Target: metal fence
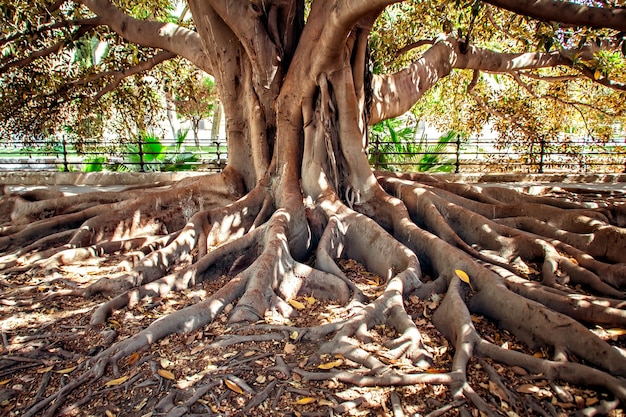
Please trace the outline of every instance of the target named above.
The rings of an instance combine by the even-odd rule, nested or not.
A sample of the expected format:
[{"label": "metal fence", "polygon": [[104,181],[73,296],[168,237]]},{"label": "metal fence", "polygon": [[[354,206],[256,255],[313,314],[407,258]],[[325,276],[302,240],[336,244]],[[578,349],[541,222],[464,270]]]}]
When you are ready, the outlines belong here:
[{"label": "metal fence", "polygon": [[[493,140],[477,139],[463,140],[460,136],[454,141],[437,148],[437,140],[427,140],[419,142],[419,150],[411,152],[397,150],[407,149],[415,143],[377,141],[371,142],[368,150],[372,166],[377,169],[405,171],[486,172],[557,173],[626,172],[626,144],[616,142],[601,145],[582,140],[554,143],[539,142],[525,147],[499,144]],[[63,141],[33,141],[25,145],[0,144],[0,171],[96,171],[105,170],[146,172],[187,170],[220,171],[225,165],[228,151],[224,140],[213,141],[202,139],[200,148],[186,144],[183,148],[172,145],[157,147],[141,142],[118,145],[106,145],[96,141],[84,141],[74,144]]]},{"label": "metal fence", "polygon": [[[464,140],[460,135],[455,140],[442,145],[435,139],[428,139],[417,142],[393,142],[374,140],[369,146],[370,162],[374,168],[398,171],[439,171],[459,173],[464,172],[475,172],[550,173],[587,173],[600,172],[611,173],[626,172],[626,143],[623,137],[621,141],[602,144],[597,144],[587,140],[578,139],[556,143],[541,141],[523,146],[516,144],[503,144],[491,139],[476,138]],[[406,148],[418,148],[413,152],[407,152]]]},{"label": "metal fence", "polygon": [[0,144],[0,171],[58,171],[62,172],[79,171],[131,171],[142,172],[190,170],[221,171],[226,164],[227,150],[224,139],[218,140],[210,140],[202,139],[199,148],[188,143],[178,147],[172,139],[156,143],[141,141],[118,144],[106,144],[96,140],[86,140],[75,144],[67,141],[37,140],[30,141],[26,144]]}]

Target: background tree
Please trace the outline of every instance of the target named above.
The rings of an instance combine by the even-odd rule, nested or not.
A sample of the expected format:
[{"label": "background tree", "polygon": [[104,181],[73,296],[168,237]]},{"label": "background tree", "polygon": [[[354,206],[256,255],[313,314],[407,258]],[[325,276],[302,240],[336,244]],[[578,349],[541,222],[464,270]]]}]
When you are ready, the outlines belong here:
[{"label": "background tree", "polygon": [[[59,288],[53,297],[108,295],[90,319],[95,329],[112,315],[150,298],[228,276],[207,298],[170,314],[121,341],[102,335],[105,349],[80,365],[78,377],[28,408],[24,415],[53,414],[76,389],[104,377],[112,384],[120,382],[119,366],[163,337],[200,330],[226,310],[231,324],[255,323],[269,316],[293,316],[301,306],[296,298],[332,299],[345,309],[329,323],[308,327],[277,326],[290,341],[316,348],[309,361],[275,362],[281,374],[365,386],[440,384],[449,386],[450,402],[441,409],[471,407],[487,415],[498,415],[504,403],[485,401],[468,382],[468,365],[474,357],[487,358],[560,383],[589,384],[609,392],[611,400],[590,406],[586,413],[607,412],[626,400],[626,362],[623,351],[589,329],[595,326],[624,327],[625,206],[588,202],[527,195],[501,188],[482,188],[444,182],[426,175],[372,173],[366,154],[368,126],[405,113],[442,79],[464,75],[465,89],[450,89],[458,96],[474,96],[521,137],[540,129],[528,115],[539,108],[514,101],[509,115],[496,107],[509,96],[491,97],[487,74],[501,73],[541,97],[534,81],[558,81],[546,70],[563,71],[562,78],[581,77],[598,89],[579,98],[606,96],[602,104],[622,109],[623,73],[598,66],[602,54],[620,51],[626,24],[623,2],[583,4],[557,1],[420,2],[364,1],[188,1],[194,26],[171,23],[169,2],[134,2],[99,0],[61,1],[32,4],[24,2],[4,3],[2,79],[4,120],[15,132],[33,128],[31,116],[69,107],[71,103],[89,103],[128,76],[179,55],[215,78],[226,119],[229,164],[222,174],[190,179],[162,188],[62,197],[37,192],[3,199],[9,217],[1,238],[3,274],[9,277],[27,272],[43,276],[67,264],[91,262],[104,255],[141,257],[131,269],[78,288]],[[46,77],[65,49],[85,34],[111,37],[120,48],[120,67],[70,78]],[[370,38],[375,24],[395,26],[399,15],[417,22],[398,35],[399,47],[426,46],[416,55],[401,55],[397,72],[377,65],[370,71]],[[448,369],[430,371],[433,350],[408,312],[409,301],[441,300],[431,322],[450,342],[454,357]],[[515,336],[518,343],[551,353],[542,358],[489,341],[477,330],[471,315],[485,317]],[[355,259],[381,278],[379,292],[360,289],[339,267],[341,259]],[[314,365],[327,355],[338,355],[344,368],[322,372]],[[492,47],[477,37],[481,16],[491,16]],[[208,377],[197,382],[192,391],[198,396],[215,386]],[[175,408],[173,396],[158,404],[178,416],[189,408]],[[512,394],[517,412],[531,408],[533,402]],[[387,44],[377,31],[371,40],[374,51]],[[394,330],[378,340],[372,335],[381,325]],[[78,84],[93,91],[88,97],[78,97]],[[573,38],[555,43],[569,29]],[[36,123],[37,129],[52,125],[49,120]],[[78,403],[88,402],[94,394],[86,394]],[[407,366],[392,366],[403,359]]]}]

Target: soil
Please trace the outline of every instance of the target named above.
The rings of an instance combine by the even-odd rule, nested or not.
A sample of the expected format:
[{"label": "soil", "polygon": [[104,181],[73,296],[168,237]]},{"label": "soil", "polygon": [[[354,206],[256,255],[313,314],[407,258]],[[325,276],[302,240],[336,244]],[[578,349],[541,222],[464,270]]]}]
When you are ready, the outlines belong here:
[{"label": "soil", "polygon": [[[349,415],[353,416],[458,415],[462,402],[454,402],[446,386],[437,385],[361,388],[334,381],[306,381],[293,369],[319,372],[351,368],[354,364],[342,357],[316,357],[318,343],[300,343],[291,327],[307,327],[337,320],[350,314],[345,308],[315,299],[300,296],[294,306],[299,314],[289,319],[266,314],[263,326],[230,326],[225,313],[210,325],[191,334],[170,336],[122,360],[103,378],[73,391],[56,415],[87,416],[234,415],[265,416],[269,415],[304,416]],[[91,265],[80,267],[61,267],[57,273],[47,276],[23,274],[1,282],[0,317],[2,325],[2,340],[0,360],[0,415],[20,416],[39,400],[53,393],[89,367],[91,358],[113,342],[130,336],[160,317],[203,299],[225,283],[228,277],[185,291],[146,301],[114,314],[105,325],[89,326],[90,314],[105,298],[54,297],[55,291],[86,285],[112,273],[119,262],[114,255]],[[488,360],[477,359],[470,364],[468,380],[482,397],[517,416],[504,400],[522,398],[528,415],[566,416],[609,398],[608,394],[578,387],[551,383],[540,375],[533,375],[520,368],[506,367]],[[450,371],[453,349],[430,322],[431,315],[439,307],[441,295],[425,301],[410,296],[405,302],[407,311],[414,319],[434,360],[429,372],[436,373]],[[360,346],[395,369],[419,372],[409,361],[386,358],[385,341],[397,336],[394,329],[381,326],[373,329],[371,343]],[[339,260],[341,267],[370,299],[380,294],[382,279],[352,260]],[[530,352],[510,334],[480,316],[471,318],[480,333],[489,340],[507,348]],[[597,328],[598,333],[623,345],[622,332]],[[547,358],[550,352],[538,351],[531,354]],[[623,408],[610,412],[615,417],[624,415]],[[187,414],[172,414],[175,405]]]}]

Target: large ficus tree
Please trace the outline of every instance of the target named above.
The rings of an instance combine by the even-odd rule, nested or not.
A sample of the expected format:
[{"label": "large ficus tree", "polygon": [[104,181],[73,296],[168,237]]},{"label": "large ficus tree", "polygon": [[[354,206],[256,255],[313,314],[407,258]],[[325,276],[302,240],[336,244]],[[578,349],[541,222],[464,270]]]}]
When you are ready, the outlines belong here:
[{"label": "large ficus tree", "polygon": [[[4,197],[7,217],[0,239],[4,275],[40,274],[121,252],[136,261],[131,269],[81,288],[61,291],[56,296],[110,296],[91,316],[93,326],[148,297],[156,297],[226,275],[228,282],[200,302],[162,318],[131,337],[117,341],[108,338],[106,349],[81,366],[82,374],[30,408],[28,416],[49,407],[52,414],[72,391],[95,378],[116,377],[118,361],[173,333],[192,332],[210,323],[227,308],[230,323],[256,323],[270,313],[290,316],[299,307],[292,301],[303,294],[336,301],[351,314],[314,328],[283,328],[295,342],[317,344],[318,354],[342,355],[352,366],[339,371],[315,372],[292,363],[283,367],[307,379],[331,379],[362,386],[407,385],[425,383],[448,385],[453,399],[464,399],[482,412],[493,416],[501,411],[477,395],[467,379],[467,366],[472,357],[484,357],[559,381],[604,387],[616,400],[593,406],[604,411],[626,400],[626,358],[624,352],[589,330],[589,326],[624,327],[626,323],[622,290],[626,282],[626,243],[624,206],[531,196],[502,188],[483,188],[445,182],[431,176],[372,172],[366,154],[368,125],[405,113],[442,79],[467,69],[464,94],[476,97],[476,108],[491,105],[482,73],[503,73],[538,98],[550,94],[565,102],[567,90],[540,86],[583,77],[589,83],[572,89],[580,108],[606,116],[623,111],[621,56],[603,66],[600,58],[620,52],[626,27],[626,10],[623,2],[503,1],[470,2],[402,2],[375,0],[187,1],[193,21],[179,21],[168,16],[169,3],[97,0],[36,2],[4,2],[2,77],[3,111],[10,126],[33,127],[28,108],[53,109],[97,103],[101,91],[123,83],[124,78],[179,56],[214,77],[227,120],[228,166],[221,174],[191,178],[160,188],[59,197],[50,192]],[[39,77],[55,69],[63,50],[88,33],[112,40],[119,53],[108,53],[106,67],[63,77]],[[444,296],[431,321],[453,346],[452,368],[429,373],[432,347],[426,345],[414,320],[406,313],[406,300],[430,300],[436,293]],[[477,332],[470,314],[486,316],[529,346],[554,353],[545,359],[497,346]],[[383,279],[381,292],[365,293],[337,267],[340,258],[357,260]],[[413,371],[388,366],[375,350],[363,348],[370,330],[382,324],[396,331],[387,344],[386,357],[409,358]],[[519,115],[491,106],[492,115],[532,134],[531,126]],[[412,24],[392,38],[389,29],[397,16],[411,16]],[[404,64],[396,70],[384,71],[391,55]],[[392,39],[402,43],[395,52],[386,49]],[[606,96],[595,104],[583,100],[592,96]]]}]

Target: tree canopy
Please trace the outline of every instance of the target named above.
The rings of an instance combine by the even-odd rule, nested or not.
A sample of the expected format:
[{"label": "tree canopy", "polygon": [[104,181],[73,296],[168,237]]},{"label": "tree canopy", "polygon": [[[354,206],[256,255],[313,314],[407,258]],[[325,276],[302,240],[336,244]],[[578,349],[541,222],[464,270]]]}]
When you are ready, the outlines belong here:
[{"label": "tree canopy", "polygon": [[[620,3],[611,4],[611,19],[605,17],[607,5],[601,2],[575,3],[559,22],[548,14],[549,4],[529,6],[533,14],[521,6],[477,1],[450,1],[437,2],[402,2],[387,6],[376,20],[369,39],[373,73],[392,74],[413,62],[438,39],[449,37],[459,43],[460,48],[474,48],[476,53],[513,54],[496,67],[456,64],[455,68],[468,70],[451,73],[423,92],[426,96],[413,109],[419,118],[441,128],[476,134],[488,123],[507,141],[528,141],[540,137],[554,140],[568,133],[604,141],[614,135],[623,133],[626,43],[620,21]],[[3,86],[1,112],[6,120],[1,132],[3,139],[52,134],[68,126],[80,135],[97,136],[105,126],[123,135],[157,122],[156,117],[163,114],[163,100],[158,98],[173,89],[194,90],[193,79],[175,79],[171,74],[194,71],[195,67],[211,73],[210,66],[199,61],[202,49],[193,20],[182,2],[160,1],[123,2],[113,3],[129,18],[153,22],[148,30],[167,30],[170,34],[127,36],[122,25],[107,25],[105,14],[97,16],[80,2],[34,2],[11,1],[2,4],[2,60],[0,64],[0,82]],[[579,17],[586,13],[596,20],[591,26],[580,26]],[[164,64],[168,61],[180,61],[173,66]]]}]

